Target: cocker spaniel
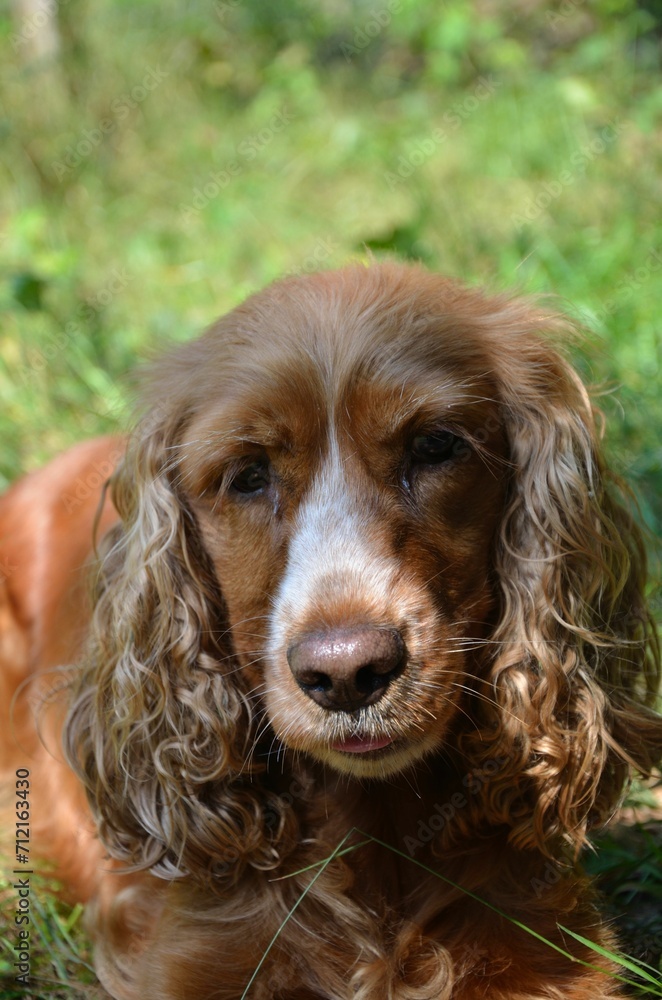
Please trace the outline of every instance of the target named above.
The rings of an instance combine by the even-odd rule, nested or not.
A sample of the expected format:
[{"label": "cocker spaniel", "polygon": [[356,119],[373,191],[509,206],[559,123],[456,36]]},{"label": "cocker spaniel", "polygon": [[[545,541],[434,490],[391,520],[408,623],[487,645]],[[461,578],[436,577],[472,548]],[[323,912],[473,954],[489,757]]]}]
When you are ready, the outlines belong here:
[{"label": "cocker spaniel", "polygon": [[[590,829],[610,818],[632,769],[647,773],[662,757],[662,721],[652,708],[660,674],[655,632],[643,598],[645,552],[618,483],[604,467],[590,398],[562,353],[570,324],[552,311],[516,297],[490,295],[411,267],[383,264],[287,279],[261,292],[153,366],[142,390],[142,416],[128,444],[112,438],[81,445],[17,484],[1,501],[3,761],[11,791],[29,770],[31,864],[38,851],[87,906],[100,977],[113,997],[131,1000],[594,1000],[622,996],[613,965],[574,936],[613,946],[576,859]],[[96,519],[100,548],[89,602],[86,587]],[[62,724],[69,769],[57,748]]]}]

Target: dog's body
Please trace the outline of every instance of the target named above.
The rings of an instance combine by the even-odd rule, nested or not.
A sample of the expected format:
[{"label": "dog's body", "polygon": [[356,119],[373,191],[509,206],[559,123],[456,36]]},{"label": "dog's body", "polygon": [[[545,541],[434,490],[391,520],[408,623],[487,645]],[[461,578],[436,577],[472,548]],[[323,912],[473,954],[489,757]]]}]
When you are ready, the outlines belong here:
[{"label": "dog's body", "polygon": [[[620,995],[610,964],[558,929],[557,923],[605,947],[614,942],[594,910],[588,881],[573,866],[589,825],[605,820],[617,803],[630,766],[646,771],[662,756],[662,721],[648,708],[657,680],[657,648],[643,600],[643,556],[637,531],[607,480],[585,391],[568,365],[542,336],[562,332],[564,322],[519,300],[485,296],[417,270],[387,265],[290,280],[263,292],[155,367],[145,394],[145,417],[127,447],[113,438],[81,446],[17,485],[0,502],[4,706],[29,678],[48,672],[16,698],[2,761],[10,780],[17,767],[31,769],[35,837],[74,891],[87,899],[101,977],[114,997],[174,1000],[250,997],[289,1000],[558,1000],[597,1000]],[[46,751],[34,731],[29,704],[74,660],[81,660],[70,691],[64,744],[79,778],[52,757],[62,698],[42,710]],[[91,627],[84,588],[96,514],[105,554],[96,578]],[[78,781],[83,779],[102,842],[96,841]],[[101,482],[116,464],[110,505]],[[587,963],[572,962],[536,935]]]}]

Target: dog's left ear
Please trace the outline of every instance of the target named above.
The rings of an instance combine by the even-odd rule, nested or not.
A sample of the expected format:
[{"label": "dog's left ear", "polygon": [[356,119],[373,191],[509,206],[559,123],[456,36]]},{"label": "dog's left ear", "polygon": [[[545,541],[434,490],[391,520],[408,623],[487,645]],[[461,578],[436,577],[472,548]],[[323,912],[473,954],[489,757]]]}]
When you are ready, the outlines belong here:
[{"label": "dog's left ear", "polygon": [[560,838],[580,847],[589,827],[608,819],[618,802],[631,768],[647,774],[662,758],[662,720],[653,709],[660,682],[660,653],[655,626],[645,601],[646,556],[641,534],[628,508],[629,494],[605,466],[589,396],[573,368],[550,343],[549,335],[569,334],[567,321],[518,302],[508,304],[496,325],[495,358],[513,470],[511,488],[495,556],[502,601],[500,623],[495,633],[490,698],[496,705],[472,745],[479,756],[497,756],[505,762],[495,783],[490,782],[490,798],[496,811],[520,818],[511,835],[516,843],[548,848]]}]

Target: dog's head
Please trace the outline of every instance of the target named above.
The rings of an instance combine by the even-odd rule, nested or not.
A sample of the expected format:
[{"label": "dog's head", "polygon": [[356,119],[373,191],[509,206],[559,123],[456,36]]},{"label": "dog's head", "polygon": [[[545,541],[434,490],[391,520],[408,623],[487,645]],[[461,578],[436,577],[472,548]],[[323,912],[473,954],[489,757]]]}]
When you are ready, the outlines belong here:
[{"label": "dog's head", "polygon": [[[554,343],[570,331],[565,320],[524,300],[484,294],[413,268],[385,264],[286,280],[252,297],[196,340],[156,363],[147,385],[145,416],[115,482],[115,501],[122,520],[103,569],[88,663],[70,722],[70,740],[113,852],[136,863],[209,867],[232,847],[261,864],[289,823],[284,805],[257,776],[270,762],[311,758],[351,777],[388,778],[440,754],[471,767],[491,758],[501,762],[490,796],[494,822],[512,822],[513,838],[523,845],[562,835],[580,842],[590,818],[605,815],[620,793],[628,763],[648,768],[662,744],[659,722],[641,706],[655,686],[656,650],[642,596],[643,555],[637,530],[607,481],[587,392]],[[264,808],[281,817],[268,837],[261,825]]]}]

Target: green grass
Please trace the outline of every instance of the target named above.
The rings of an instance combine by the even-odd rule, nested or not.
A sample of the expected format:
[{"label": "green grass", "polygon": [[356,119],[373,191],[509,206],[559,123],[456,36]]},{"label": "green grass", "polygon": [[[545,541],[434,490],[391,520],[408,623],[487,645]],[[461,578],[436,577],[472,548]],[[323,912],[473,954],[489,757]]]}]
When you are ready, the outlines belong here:
[{"label": "green grass", "polygon": [[[17,929],[10,920],[7,927],[0,926],[0,1000],[78,1000],[103,1000],[108,996],[99,985],[92,967],[91,947],[82,928],[82,906],[68,907],[53,895],[54,886],[45,880],[31,876],[31,923],[29,931],[30,961],[29,985],[27,989],[16,982],[17,969],[13,966],[16,961]],[[16,893],[9,879],[0,877],[0,912],[13,915]]]}]

